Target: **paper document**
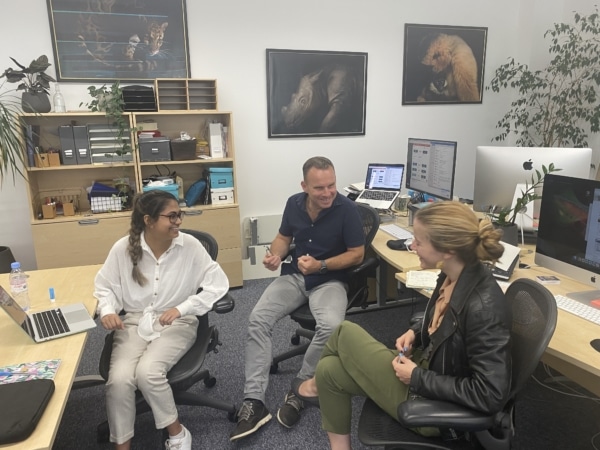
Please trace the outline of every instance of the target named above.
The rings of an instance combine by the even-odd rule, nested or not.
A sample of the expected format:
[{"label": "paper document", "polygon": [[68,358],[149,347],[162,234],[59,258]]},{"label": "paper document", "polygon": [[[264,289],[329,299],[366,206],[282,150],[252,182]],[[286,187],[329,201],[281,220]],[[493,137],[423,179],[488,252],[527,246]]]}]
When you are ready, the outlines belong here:
[{"label": "paper document", "polygon": [[407,288],[423,289],[434,289],[436,285],[440,270],[422,270],[418,271],[411,271],[407,272],[406,283]]}]

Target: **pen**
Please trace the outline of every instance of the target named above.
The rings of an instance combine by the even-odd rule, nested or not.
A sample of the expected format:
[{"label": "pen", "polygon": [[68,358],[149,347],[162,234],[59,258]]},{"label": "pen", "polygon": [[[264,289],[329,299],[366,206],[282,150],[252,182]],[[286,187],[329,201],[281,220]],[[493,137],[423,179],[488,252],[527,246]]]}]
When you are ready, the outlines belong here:
[{"label": "pen", "polygon": [[272,255],[272,253],[269,247],[267,246],[265,246],[266,254],[268,255]]}]

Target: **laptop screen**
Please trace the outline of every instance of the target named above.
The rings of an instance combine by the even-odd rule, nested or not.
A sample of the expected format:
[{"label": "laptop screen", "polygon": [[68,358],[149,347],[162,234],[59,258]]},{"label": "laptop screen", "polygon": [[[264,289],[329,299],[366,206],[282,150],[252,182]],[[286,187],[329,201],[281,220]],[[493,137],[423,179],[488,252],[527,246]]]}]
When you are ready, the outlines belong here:
[{"label": "laptop screen", "polygon": [[31,326],[29,317],[2,286],[0,286],[0,305],[13,320],[25,331],[31,336],[33,337],[34,333]]},{"label": "laptop screen", "polygon": [[398,191],[401,189],[404,170],[404,164],[383,164],[369,163],[365,183],[365,189],[372,190],[377,190]]}]

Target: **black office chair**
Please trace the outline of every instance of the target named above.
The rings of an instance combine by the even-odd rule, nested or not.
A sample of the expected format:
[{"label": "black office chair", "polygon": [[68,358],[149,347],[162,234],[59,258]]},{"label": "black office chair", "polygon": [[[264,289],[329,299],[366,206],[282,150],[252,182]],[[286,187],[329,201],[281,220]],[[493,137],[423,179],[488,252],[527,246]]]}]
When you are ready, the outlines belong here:
[{"label": "black office chair", "polygon": [[[291,343],[297,347],[274,357],[271,364],[270,373],[276,373],[280,362],[305,353],[310,344],[310,340],[314,338],[316,323],[307,303],[294,310],[289,317],[300,325],[291,338]],[[350,308],[357,307],[367,308],[368,292],[367,278],[375,276],[375,270],[378,265],[378,259],[374,257],[366,257],[361,264],[348,269],[349,277],[349,282],[347,312]],[[356,203],[362,221],[365,238],[365,250],[368,249],[374,237],[378,230],[380,221],[378,212],[367,204]],[[309,339],[307,343],[299,346],[301,337]]]},{"label": "black office chair", "polygon": [[[225,411],[228,413],[229,420],[234,421],[236,409],[236,404],[218,399],[211,398],[205,395],[187,392],[193,385],[202,380],[207,387],[213,387],[217,380],[210,374],[209,370],[202,367],[206,354],[210,352],[218,352],[217,346],[221,344],[218,331],[215,326],[209,326],[208,315],[198,316],[199,321],[196,340],[192,346],[187,352],[172,368],[167,375],[177,405],[198,406],[205,406]],[[72,389],[84,388],[105,383],[108,378],[108,374],[113,342],[113,333],[109,333],[106,337],[99,363],[99,376],[83,376],[76,378]],[[180,229],[180,231],[194,236],[202,243],[213,260],[216,260],[218,253],[218,243],[209,233],[195,230]],[[234,307],[234,299],[227,293],[213,305],[212,311],[219,314],[231,312]],[[140,414],[150,411],[150,408],[138,390],[136,400],[136,414]],[[104,422],[98,426],[98,442],[107,442],[109,438],[108,422]]]},{"label": "black office chair", "polygon": [[[359,441],[368,446],[382,446],[386,449],[464,449],[483,448],[489,450],[509,450],[515,433],[515,404],[516,396],[525,385],[534,371],[554,332],[557,318],[557,309],[554,297],[545,287],[534,281],[527,279],[520,279],[513,282],[507,290],[505,297],[512,311],[511,351],[512,363],[512,381],[509,399],[503,410],[491,416],[449,402],[423,399],[407,401],[398,406],[399,422],[384,412],[370,398],[365,401],[359,422],[358,431]],[[468,432],[474,442],[469,442],[463,439],[456,441],[444,441],[440,438],[426,438],[410,430],[409,428],[430,426],[458,430]]]}]

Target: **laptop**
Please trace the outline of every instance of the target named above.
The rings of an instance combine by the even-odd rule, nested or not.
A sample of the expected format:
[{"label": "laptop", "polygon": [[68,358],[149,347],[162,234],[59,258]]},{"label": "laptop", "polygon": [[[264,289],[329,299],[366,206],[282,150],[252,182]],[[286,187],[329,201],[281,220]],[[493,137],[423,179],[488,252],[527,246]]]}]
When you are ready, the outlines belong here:
[{"label": "laptop", "polygon": [[355,202],[365,203],[376,209],[385,210],[390,209],[396,199],[400,194],[405,165],[403,164],[390,164],[370,163],[368,166],[365,183],[365,188],[356,199]]},{"label": "laptop", "polygon": [[504,246],[504,252],[501,258],[494,264],[490,264],[488,265],[494,277],[501,280],[508,281],[512,275],[519,259],[521,248],[506,243],[502,241],[499,242]]},{"label": "laptop", "polygon": [[70,305],[53,308],[46,310],[33,313],[26,313],[1,285],[0,287],[0,305],[6,312],[17,324],[24,331],[37,343],[46,341],[82,332],[96,327],[96,324],[82,303],[78,303]]}]

